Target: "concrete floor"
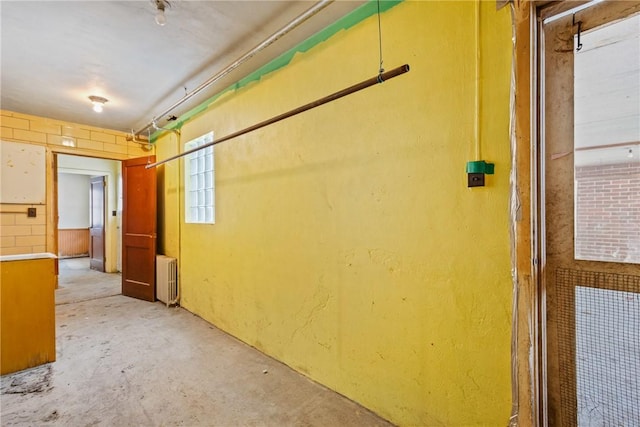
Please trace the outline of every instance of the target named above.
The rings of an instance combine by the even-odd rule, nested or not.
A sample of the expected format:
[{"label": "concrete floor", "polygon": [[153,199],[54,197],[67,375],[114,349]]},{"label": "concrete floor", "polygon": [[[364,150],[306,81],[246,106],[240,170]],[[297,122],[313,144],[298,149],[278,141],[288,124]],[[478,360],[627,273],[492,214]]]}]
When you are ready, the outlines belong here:
[{"label": "concrete floor", "polygon": [[71,303],[121,294],[121,275],[117,273],[115,274],[108,274],[95,271],[89,268],[89,257],[83,257],[81,258],[68,258],[59,260],[59,271],[58,288],[55,295],[56,305]]},{"label": "concrete floor", "polygon": [[122,296],[92,296],[84,289],[77,296],[67,289],[65,298],[69,301],[84,299],[80,302],[66,302],[56,306],[57,362],[1,377],[0,425],[129,426],[390,426],[387,422],[354,402],[311,381],[284,365],[229,336],[203,320],[180,308],[167,308],[163,303],[149,303]]}]

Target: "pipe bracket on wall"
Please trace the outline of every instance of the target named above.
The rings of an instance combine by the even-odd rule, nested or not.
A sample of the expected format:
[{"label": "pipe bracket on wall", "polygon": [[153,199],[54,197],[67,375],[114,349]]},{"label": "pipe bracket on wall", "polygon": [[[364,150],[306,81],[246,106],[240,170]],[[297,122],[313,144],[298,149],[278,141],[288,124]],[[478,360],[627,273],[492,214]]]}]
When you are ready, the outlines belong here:
[{"label": "pipe bracket on wall", "polygon": [[406,64],[389,71],[382,73],[364,81],[294,109],[224,137],[217,140],[198,147],[170,157],[161,161],[147,165],[146,169],[157,166],[206,148],[237,137],[267,126],[309,110],[336,100],[374,85],[379,84],[405,73],[410,70],[409,64]]}]

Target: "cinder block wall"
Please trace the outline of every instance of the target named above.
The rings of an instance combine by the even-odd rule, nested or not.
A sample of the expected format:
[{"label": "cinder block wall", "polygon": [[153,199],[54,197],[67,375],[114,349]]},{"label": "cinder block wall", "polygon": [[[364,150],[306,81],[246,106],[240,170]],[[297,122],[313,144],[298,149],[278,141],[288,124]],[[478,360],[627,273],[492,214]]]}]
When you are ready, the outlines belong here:
[{"label": "cinder block wall", "polygon": [[[146,156],[153,153],[144,149],[140,144],[127,141],[125,132],[106,129],[13,112],[0,109],[0,140],[28,144],[42,145],[46,147],[47,165],[46,177],[47,181],[47,202],[43,205],[24,205],[0,203],[0,255],[7,255],[46,252],[55,252],[54,231],[56,226],[50,203],[53,196],[53,169],[52,165],[54,153],[73,154],[100,158],[121,160],[131,158]],[[38,215],[34,218],[29,218],[26,213],[28,207],[35,207]],[[1,183],[4,189],[8,186],[21,186],[20,182]]]},{"label": "cinder block wall", "polygon": [[58,146],[65,151],[71,151],[75,153],[105,158],[122,158],[135,157],[146,154],[140,148],[139,144],[126,141],[126,133],[40,117],[5,111],[0,111],[1,136],[3,140],[40,144],[52,147]]},{"label": "cinder block wall", "polygon": [[[6,255],[46,252],[46,214],[44,205],[17,205],[1,204],[0,207],[1,212],[0,217],[0,255]],[[32,207],[36,209],[36,217],[27,217],[27,209]]]}]

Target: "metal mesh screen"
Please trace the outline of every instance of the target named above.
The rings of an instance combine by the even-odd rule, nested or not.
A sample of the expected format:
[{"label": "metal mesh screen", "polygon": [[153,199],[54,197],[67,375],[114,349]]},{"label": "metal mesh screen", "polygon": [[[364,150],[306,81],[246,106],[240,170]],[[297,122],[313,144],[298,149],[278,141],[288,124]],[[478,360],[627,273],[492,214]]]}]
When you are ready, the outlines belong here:
[{"label": "metal mesh screen", "polygon": [[640,426],[640,276],[558,269],[556,273],[556,286],[558,305],[558,339],[560,348],[561,402],[564,421],[581,426]]}]

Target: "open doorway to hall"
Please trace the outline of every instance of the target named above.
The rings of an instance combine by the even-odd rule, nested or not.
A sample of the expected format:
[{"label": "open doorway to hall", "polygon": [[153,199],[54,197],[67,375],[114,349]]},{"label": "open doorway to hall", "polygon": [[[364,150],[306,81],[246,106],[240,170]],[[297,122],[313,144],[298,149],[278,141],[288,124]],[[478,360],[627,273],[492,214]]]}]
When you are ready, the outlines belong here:
[{"label": "open doorway to hall", "polygon": [[62,154],[57,154],[56,164],[57,222],[57,235],[59,263],[58,289],[56,291],[56,305],[87,300],[121,294],[121,239],[120,226],[122,206],[121,161]]}]

